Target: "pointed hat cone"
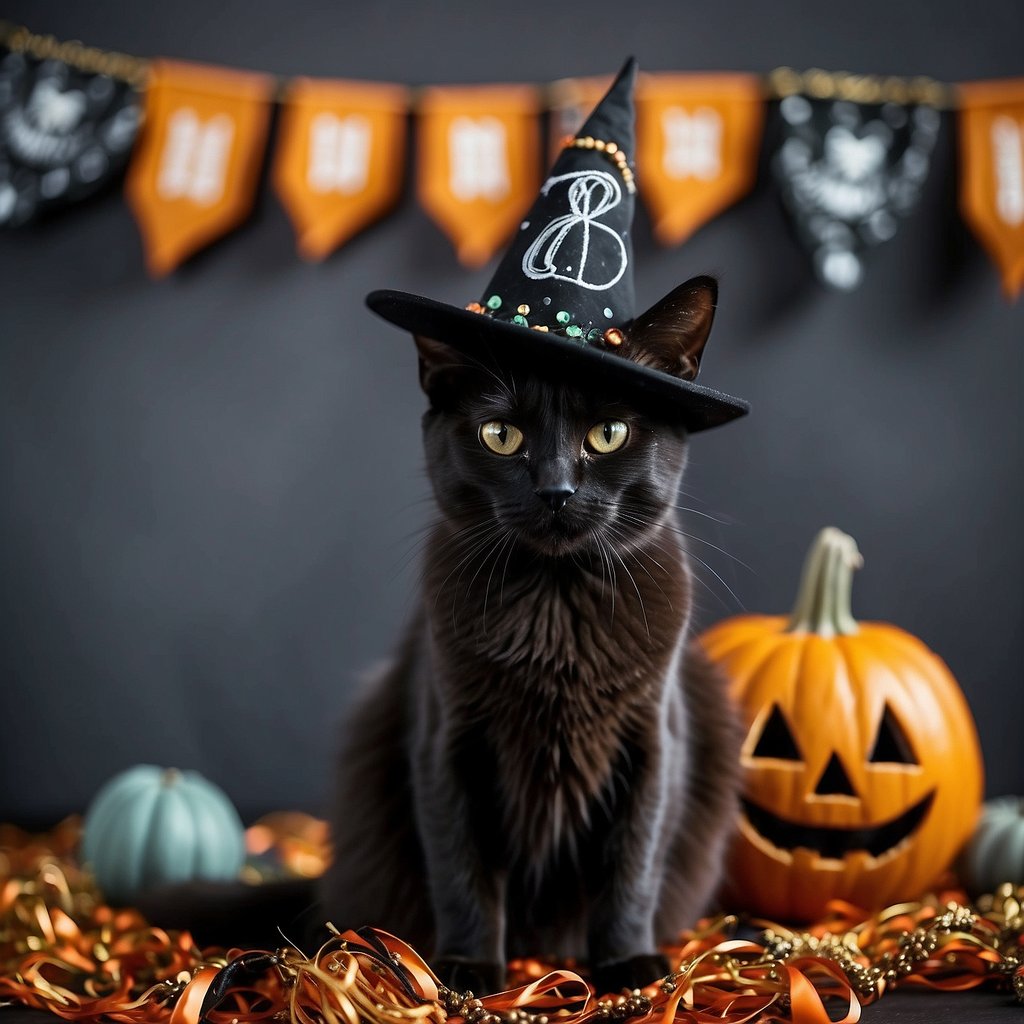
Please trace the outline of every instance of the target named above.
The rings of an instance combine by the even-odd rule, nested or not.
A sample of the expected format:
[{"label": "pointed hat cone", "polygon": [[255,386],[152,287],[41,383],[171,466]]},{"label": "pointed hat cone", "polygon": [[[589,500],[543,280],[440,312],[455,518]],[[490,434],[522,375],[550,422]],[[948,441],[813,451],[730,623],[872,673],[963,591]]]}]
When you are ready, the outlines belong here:
[{"label": "pointed hat cone", "polygon": [[383,318],[413,333],[435,339],[471,355],[515,359],[581,383],[591,377],[612,384],[626,398],[660,415],[680,421],[691,433],[713,427],[747,413],[746,402],[629,360],[615,352],[614,330],[627,331],[635,316],[631,237],[635,189],[631,164],[635,145],[633,92],[638,63],[631,57],[575,138],[567,142],[480,301],[463,309],[420,296],[388,290],[371,292],[366,303]]}]

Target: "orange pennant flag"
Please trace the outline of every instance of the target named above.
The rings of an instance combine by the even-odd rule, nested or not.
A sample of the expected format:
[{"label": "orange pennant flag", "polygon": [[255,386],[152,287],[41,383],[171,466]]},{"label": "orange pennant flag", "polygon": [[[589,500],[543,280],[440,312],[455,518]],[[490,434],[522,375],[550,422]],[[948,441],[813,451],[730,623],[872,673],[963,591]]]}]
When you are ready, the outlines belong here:
[{"label": "orange pennant flag", "polygon": [[655,235],[663,245],[680,244],[707,221],[743,196],[755,182],[764,115],[764,96],[759,78],[751,75],[658,75],[642,76],[637,88],[637,176],[639,189],[651,213]]},{"label": "orange pennant flag", "polygon": [[290,82],[285,98],[274,168],[275,188],[295,227],[300,253],[309,260],[322,260],[348,239],[390,210],[399,200],[403,178],[408,90],[396,85],[340,81],[320,81],[302,78]]},{"label": "orange pennant flag", "polygon": [[192,254],[241,223],[253,205],[261,164],[274,85],[272,77],[161,60],[152,63],[146,89],[144,125],[126,179],[126,198],[142,234],[148,269],[155,278],[166,275]]},{"label": "orange pennant flag", "polygon": [[472,87],[432,87],[424,91],[419,108],[419,145],[418,192],[421,205],[454,242],[459,261],[467,267],[483,266],[513,232],[539,190],[538,145],[538,92],[530,86],[476,86]]},{"label": "orange pennant flag", "polygon": [[961,174],[960,197],[961,212],[1000,270],[1004,290],[1008,298],[1015,299],[1024,284],[1024,78],[964,84],[960,86],[959,138]]}]

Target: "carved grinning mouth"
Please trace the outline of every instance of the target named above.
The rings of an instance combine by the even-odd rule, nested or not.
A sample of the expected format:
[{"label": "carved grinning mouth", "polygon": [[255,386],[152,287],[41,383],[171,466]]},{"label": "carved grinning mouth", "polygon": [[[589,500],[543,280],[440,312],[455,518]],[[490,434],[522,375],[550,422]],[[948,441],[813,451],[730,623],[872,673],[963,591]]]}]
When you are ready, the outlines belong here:
[{"label": "carved grinning mouth", "polygon": [[790,851],[799,847],[815,850],[825,859],[842,859],[846,854],[862,850],[878,857],[895,847],[912,833],[925,817],[933,802],[936,792],[932,790],[917,803],[896,818],[877,826],[845,828],[839,827],[813,826],[782,818],[744,798],[742,804],[748,820],[755,831],[779,849]]}]

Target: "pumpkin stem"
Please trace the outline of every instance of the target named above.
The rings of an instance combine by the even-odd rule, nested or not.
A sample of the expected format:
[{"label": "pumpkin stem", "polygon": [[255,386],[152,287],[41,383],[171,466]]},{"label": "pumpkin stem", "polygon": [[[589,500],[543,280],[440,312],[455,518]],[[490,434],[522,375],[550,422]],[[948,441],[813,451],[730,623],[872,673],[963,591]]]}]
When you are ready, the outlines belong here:
[{"label": "pumpkin stem", "polygon": [[826,527],[819,532],[810,549],[803,568],[797,600],[786,629],[790,633],[815,633],[824,637],[855,634],[859,630],[851,612],[852,574],[864,564],[854,538],[833,527]]}]

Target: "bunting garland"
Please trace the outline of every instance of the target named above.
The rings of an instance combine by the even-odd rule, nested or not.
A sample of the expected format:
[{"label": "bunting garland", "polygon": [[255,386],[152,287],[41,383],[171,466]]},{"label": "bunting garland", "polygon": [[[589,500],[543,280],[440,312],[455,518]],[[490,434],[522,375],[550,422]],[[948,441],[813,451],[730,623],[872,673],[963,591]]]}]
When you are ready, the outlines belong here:
[{"label": "bunting garland", "polygon": [[399,201],[404,173],[406,116],[409,91],[399,86],[300,78],[290,83],[282,99],[283,110],[274,169],[275,188],[295,227],[299,251],[308,260],[322,260],[344,242],[390,210]]},{"label": "bunting garland", "polygon": [[419,107],[419,162],[418,193],[423,208],[452,239],[460,262],[469,268],[485,264],[511,234],[539,188],[537,117],[540,107],[537,91],[529,86],[494,86],[490,87],[435,87],[424,90]]},{"label": "bunting garland", "polygon": [[972,83],[960,87],[961,104],[959,141],[962,179],[960,198],[962,214],[1000,269],[1004,290],[1008,298],[1014,299],[1024,285],[1024,78],[1014,80]]},{"label": "bunting garland", "polygon": [[[126,198],[138,222],[150,274],[160,278],[248,217],[258,188],[272,105],[281,105],[280,128],[271,165],[272,184],[295,229],[299,254],[320,261],[397,205],[404,190],[406,127],[414,113],[416,191],[422,208],[452,241],[459,261],[472,268],[486,263],[514,232],[548,165],[606,89],[609,76],[564,79],[549,86],[489,85],[411,89],[397,84],[299,78],[280,83],[270,76],[163,60],[149,61],[53,39],[0,21],[0,226],[17,227],[60,205],[86,198],[127,167]],[[797,235],[809,252],[817,278],[831,288],[850,291],[863,281],[865,251],[890,238],[917,206],[946,110],[953,112],[959,142],[960,212],[999,269],[1005,294],[1012,301],[1024,286],[1024,78],[953,86],[918,77],[910,79],[780,68],[765,78],[747,74],[647,74],[637,87],[637,185],[649,211],[655,236],[663,245],[678,245],[751,190],[756,178],[766,111],[778,111],[780,142],[768,162]],[[547,114],[547,134],[542,157],[541,117]]]},{"label": "bunting garland", "polygon": [[865,76],[831,75],[821,72],[805,76],[777,77],[777,84],[784,95],[778,106],[783,123],[782,144],[772,163],[782,198],[813,261],[816,276],[826,285],[846,292],[859,286],[863,277],[862,249],[890,239],[897,232],[898,220],[914,210],[929,171],[931,154],[940,128],[938,105],[945,99],[940,86],[925,79],[912,86],[900,80],[886,82]]},{"label": "bunting garland", "polygon": [[148,268],[155,277],[163,277],[189,256],[242,222],[250,211],[255,195],[269,117],[269,103],[275,87],[271,77],[168,61],[153,62],[146,90],[145,126],[126,180],[126,195],[142,233]]},{"label": "bunting garland", "polygon": [[0,225],[15,227],[32,221],[49,211],[90,196],[125,170],[139,121],[138,94],[126,83],[106,75],[87,72],[58,61],[40,59],[28,54],[0,47]]},{"label": "bunting garland", "polygon": [[637,171],[653,222],[655,236],[664,245],[679,245],[707,221],[746,194],[753,186],[762,131],[764,103],[762,83],[753,75],[656,75],[646,78],[637,95]]}]

